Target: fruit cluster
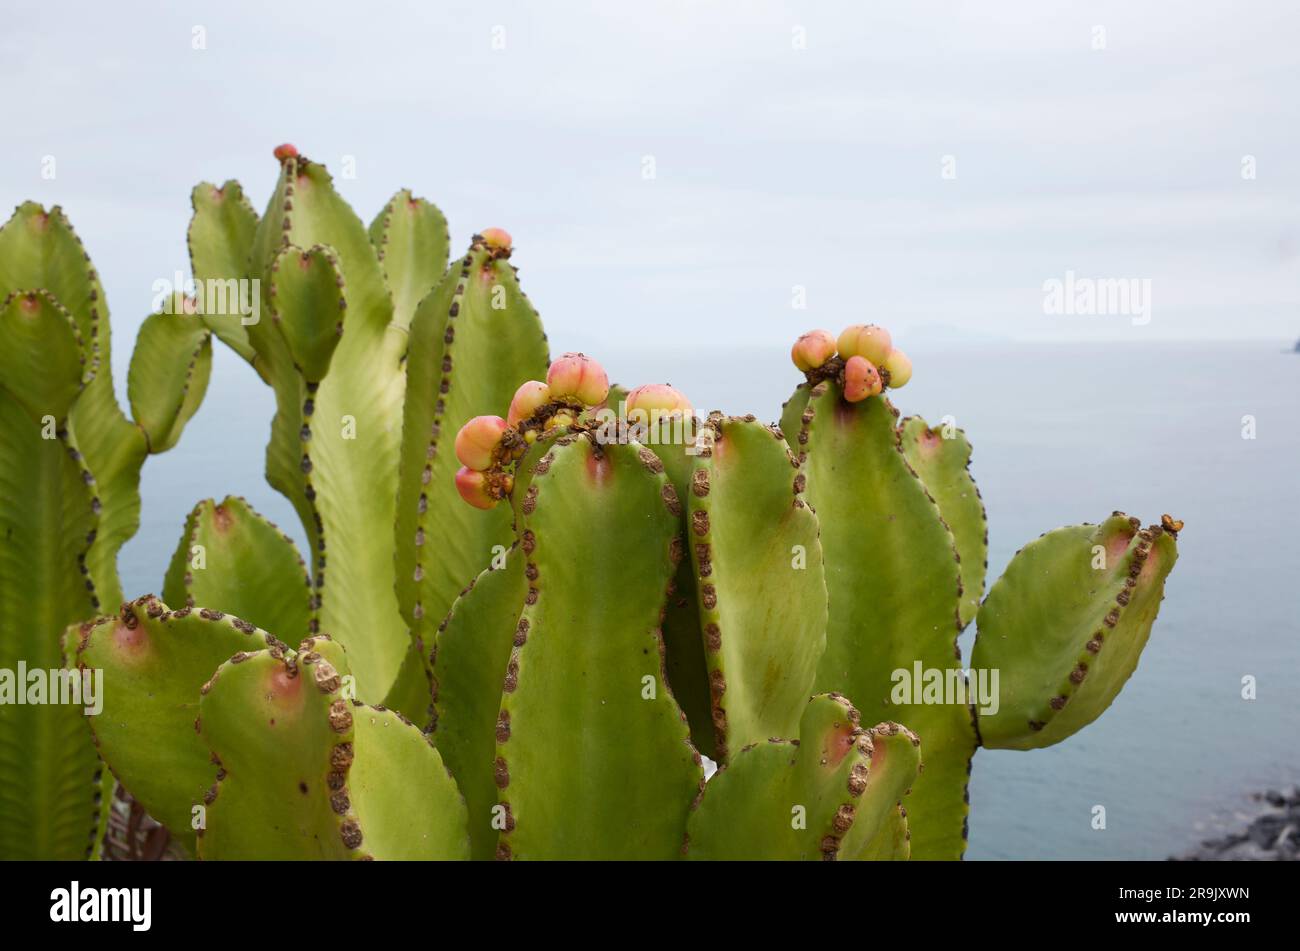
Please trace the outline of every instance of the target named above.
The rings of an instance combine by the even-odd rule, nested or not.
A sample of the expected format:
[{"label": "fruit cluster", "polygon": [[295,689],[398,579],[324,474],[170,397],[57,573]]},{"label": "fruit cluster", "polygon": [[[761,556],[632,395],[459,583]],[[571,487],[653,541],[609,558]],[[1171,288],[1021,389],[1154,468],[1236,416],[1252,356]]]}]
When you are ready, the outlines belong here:
[{"label": "fruit cluster", "polygon": [[912,373],[911,361],[904,352],[893,346],[890,332],[876,325],[853,325],[843,330],[837,339],[825,330],[814,330],[801,335],[793,346],[791,354],[796,367],[813,378],[822,379],[833,377],[841,382],[845,400],[855,403],[881,393],[885,387],[901,388],[910,380]]}]

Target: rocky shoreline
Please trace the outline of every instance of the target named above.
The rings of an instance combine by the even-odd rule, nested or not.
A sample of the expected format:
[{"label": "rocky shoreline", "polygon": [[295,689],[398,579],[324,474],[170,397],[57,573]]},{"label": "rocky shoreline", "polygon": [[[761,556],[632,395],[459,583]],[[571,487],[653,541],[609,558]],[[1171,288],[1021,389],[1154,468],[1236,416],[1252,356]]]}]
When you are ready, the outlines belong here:
[{"label": "rocky shoreline", "polygon": [[1300,861],[1300,787],[1293,786],[1282,791],[1274,790],[1253,794],[1251,798],[1261,806],[1261,812],[1251,819],[1245,827],[1219,837],[1205,840],[1197,847],[1181,855],[1170,857],[1175,861]]}]

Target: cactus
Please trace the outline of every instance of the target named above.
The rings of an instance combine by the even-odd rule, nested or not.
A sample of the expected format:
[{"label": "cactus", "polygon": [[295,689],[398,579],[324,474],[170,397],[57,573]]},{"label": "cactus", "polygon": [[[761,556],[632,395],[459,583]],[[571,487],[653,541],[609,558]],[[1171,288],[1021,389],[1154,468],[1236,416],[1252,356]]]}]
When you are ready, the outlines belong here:
[{"label": "cactus", "polygon": [[545,340],[534,311],[523,296],[509,262],[509,237],[492,228],[492,241],[477,235],[466,257],[449,271],[447,225],[438,208],[402,189],[367,229],[337,193],[325,167],[282,145],[276,152],[281,174],[265,215],[259,220],[237,182],[195,187],[189,241],[194,274],[202,282],[259,281],[265,320],[226,311],[203,315],[215,333],[251,364],[275,391],[277,410],[267,451],[267,480],[294,504],[310,541],[313,595],[308,629],[330,632],[345,645],[362,694],[424,718],[429,704],[420,641],[509,528],[465,521],[453,493],[437,434],[507,400],[520,379],[546,366]]},{"label": "cactus", "polygon": [[[840,334],[838,355],[812,354],[809,344],[796,344],[794,360],[807,376],[783,410],[783,429],[797,454],[808,500],[819,516],[830,604],[827,643],[816,681],[818,690],[842,692],[873,709],[879,702],[923,739],[926,767],[908,799],[913,858],[959,858],[965,850],[969,806],[965,787],[977,745],[1025,749],[1057,743],[1103,713],[1132,672],[1154,621],[1166,578],[1176,558],[1176,524],[1146,528],[1118,513],[1102,525],[1059,528],[1021,550],[981,604],[987,544],[983,506],[967,468],[971,451],[963,433],[930,428],[918,417],[895,424],[898,413],[886,398],[852,390],[849,362],[870,356],[884,385],[897,388],[911,378],[911,362],[895,356],[888,335],[858,326]],[[978,609],[973,668],[999,671],[1001,705],[995,714],[967,701],[969,693],[956,638]],[[910,682],[917,665],[925,675],[961,686],[958,700],[895,691]]]},{"label": "cactus", "polygon": [[[203,398],[211,363],[210,335],[202,323],[186,316],[187,302],[174,297],[166,311],[149,316],[142,325],[130,363],[127,390],[134,420],[125,417],[113,392],[108,311],[97,273],[63,211],[26,202],[0,229],[0,455],[4,460],[1,518],[5,542],[0,570],[0,670],[55,671],[63,666],[62,639],[66,628],[122,599],[116,564],[117,551],[139,526],[139,472],[147,455],[171,448]],[[9,698],[0,713],[0,858],[78,858],[94,851],[102,832],[112,788],[101,788],[102,772],[77,707],[59,704],[19,705]]]},{"label": "cactus", "polygon": [[[984,598],[988,531],[964,432],[900,416],[884,393],[908,385],[914,368],[885,329],[869,324],[802,335],[790,354],[804,377],[775,428],[747,416],[696,416],[686,395],[665,384],[618,388],[590,356],[569,352],[550,363],[539,318],[518,284],[510,235],[487,228],[449,268],[446,223],[435,207],[400,190],[368,230],[335,192],[326,170],[286,144],[268,213],[259,219],[236,182],[196,187],[189,245],[199,292],[143,323],[127,380],[134,422],[113,401],[101,289],[62,214],[25,205],[0,232],[0,424],[5,449],[0,666],[68,667],[112,683],[88,732],[70,706],[0,706],[0,857],[81,855],[116,821],[113,851],[223,859],[681,858],[856,859],[960,858],[966,845],[968,775],[978,746],[1024,750],[1058,743],[1102,714],[1132,674],[1155,619],[1182,525],[1170,517],[1149,528],[1119,513],[1099,524],[1060,528],[1023,547]],[[311,548],[310,571],[288,538],[240,498],[201,501],[188,516],[161,590],[102,617],[102,606],[121,602],[115,552],[136,526],[138,470],[146,455],[174,446],[206,389],[213,334],[245,358],[276,395],[266,475],[302,518]],[[1000,674],[997,705],[972,695],[956,637],[975,620],[974,670]],[[106,796],[95,750],[129,794]],[[864,729],[859,708],[884,721]],[[703,756],[719,766],[706,784]]]}]

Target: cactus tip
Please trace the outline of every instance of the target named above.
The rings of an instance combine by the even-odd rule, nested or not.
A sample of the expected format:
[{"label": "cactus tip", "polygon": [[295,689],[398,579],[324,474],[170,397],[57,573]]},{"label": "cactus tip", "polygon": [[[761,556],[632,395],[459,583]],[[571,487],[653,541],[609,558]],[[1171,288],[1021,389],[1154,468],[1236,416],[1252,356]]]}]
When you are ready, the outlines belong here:
[{"label": "cactus tip", "polygon": [[283,162],[289,158],[294,158],[298,157],[299,153],[295,146],[287,142],[276,147],[273,151],[273,155],[278,161]]}]

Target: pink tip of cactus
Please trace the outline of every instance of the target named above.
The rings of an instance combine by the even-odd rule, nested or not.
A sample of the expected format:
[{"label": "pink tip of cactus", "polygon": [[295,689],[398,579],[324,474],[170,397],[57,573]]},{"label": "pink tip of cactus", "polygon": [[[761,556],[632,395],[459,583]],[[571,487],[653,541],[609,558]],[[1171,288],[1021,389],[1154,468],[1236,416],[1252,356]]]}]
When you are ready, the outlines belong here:
[{"label": "pink tip of cactus", "polygon": [[609,390],[608,376],[600,364],[581,353],[566,353],[550,365],[546,380],[552,398],[573,397],[587,406],[595,406],[605,400]]},{"label": "pink tip of cactus", "polygon": [[640,409],[649,413],[657,410],[664,414],[678,412],[689,415],[693,409],[687,397],[669,384],[646,384],[631,390],[626,397],[626,410],[629,414]]},{"label": "pink tip of cactus", "polygon": [[844,396],[846,400],[853,403],[859,402],[870,396],[878,395],[882,390],[882,383],[880,375],[875,366],[864,357],[856,355],[846,360],[845,369]]},{"label": "pink tip of cactus", "polygon": [[295,146],[289,143],[285,143],[278,146],[273,150],[273,154],[276,159],[282,162],[291,157],[297,157],[299,153]]},{"label": "pink tip of cactus", "polygon": [[470,470],[484,471],[492,465],[495,451],[501,443],[502,436],[507,427],[506,421],[498,416],[485,415],[475,417],[466,422],[457,434],[454,446],[457,459]]},{"label": "pink tip of cactus", "polygon": [[912,374],[912,363],[905,353],[894,347],[886,358],[882,365],[884,370],[888,372],[888,384],[890,388],[900,388],[904,386],[910,381]]},{"label": "pink tip of cactus", "polygon": [[476,508],[485,510],[493,508],[499,502],[488,492],[488,481],[486,473],[465,467],[461,467],[455,475],[455,484],[458,491],[464,501]]},{"label": "pink tip of cactus", "polygon": [[496,250],[509,250],[512,246],[512,239],[510,234],[502,228],[487,228],[480,234],[487,247]]},{"label": "pink tip of cactus", "polygon": [[798,338],[792,348],[791,354],[793,362],[799,370],[806,372],[821,367],[836,351],[836,339],[826,330],[819,329],[805,333]]},{"label": "pink tip of cactus", "polygon": [[548,385],[540,381],[525,381],[517,390],[513,397],[508,411],[507,420],[508,425],[515,426],[521,421],[530,417],[542,406],[549,402],[551,397]]},{"label": "pink tip of cactus", "polygon": [[854,356],[861,356],[875,366],[881,365],[888,355],[892,347],[892,340],[888,331],[876,325],[855,325],[847,328],[840,334],[837,345],[840,356],[847,360]]}]

